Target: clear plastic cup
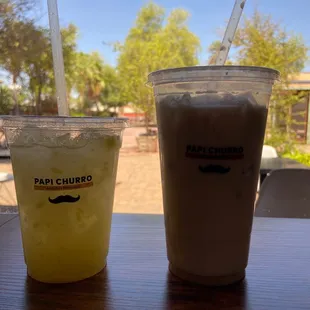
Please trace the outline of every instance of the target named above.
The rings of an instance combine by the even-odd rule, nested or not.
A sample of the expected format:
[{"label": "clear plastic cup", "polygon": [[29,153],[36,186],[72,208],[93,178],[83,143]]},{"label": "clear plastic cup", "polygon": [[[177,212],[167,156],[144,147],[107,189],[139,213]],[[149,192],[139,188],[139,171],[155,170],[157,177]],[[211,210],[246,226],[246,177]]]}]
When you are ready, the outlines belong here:
[{"label": "clear plastic cup", "polygon": [[122,133],[126,125],[126,119],[104,118],[35,117],[3,117],[3,126],[10,149],[18,203],[25,260],[29,275],[38,281],[52,283],[73,282],[87,278],[99,272],[105,267],[109,246],[110,231],[115,184],[119,152],[122,142]]},{"label": "clear plastic cup", "polygon": [[154,89],[158,124],[166,235],[168,257],[171,272],[189,281],[210,285],[224,285],[238,281],[244,277],[248,259],[253,214],[267,114],[267,110],[273,84],[280,74],[272,69],[256,67],[226,66],[202,66],[161,70],[149,74],[149,81]]}]

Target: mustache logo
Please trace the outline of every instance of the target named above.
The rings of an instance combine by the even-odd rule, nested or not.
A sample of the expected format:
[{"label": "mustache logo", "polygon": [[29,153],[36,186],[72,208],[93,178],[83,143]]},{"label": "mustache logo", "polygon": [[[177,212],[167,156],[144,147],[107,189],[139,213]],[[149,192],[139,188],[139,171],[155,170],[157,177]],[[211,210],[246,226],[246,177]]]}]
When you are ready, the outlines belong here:
[{"label": "mustache logo", "polygon": [[225,174],[229,172],[230,172],[231,168],[229,167],[227,167],[227,168],[220,165],[214,165],[210,164],[212,165],[203,166],[199,166],[199,170],[203,173],[214,173]]},{"label": "mustache logo", "polygon": [[50,203],[55,204],[66,203],[64,202],[70,203],[74,203],[80,200],[80,195],[79,195],[76,197],[75,197],[68,195],[60,195],[53,199],[49,197],[48,199]]}]

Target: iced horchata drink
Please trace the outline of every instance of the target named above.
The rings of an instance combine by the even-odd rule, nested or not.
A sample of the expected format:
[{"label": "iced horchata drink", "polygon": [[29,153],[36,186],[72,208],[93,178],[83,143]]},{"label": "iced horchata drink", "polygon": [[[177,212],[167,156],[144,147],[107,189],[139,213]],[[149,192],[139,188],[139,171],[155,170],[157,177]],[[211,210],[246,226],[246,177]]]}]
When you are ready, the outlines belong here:
[{"label": "iced horchata drink", "polygon": [[278,77],[278,72],[269,68],[226,66],[207,66],[161,70],[150,74],[149,79],[154,88],[159,132],[160,152],[167,248],[171,271],[178,276],[189,281],[210,285],[223,285],[241,280],[245,275],[248,257],[254,205],[266,122],[268,104],[274,82]]},{"label": "iced horchata drink", "polygon": [[20,217],[24,253],[29,275],[39,281],[51,283],[72,282],[87,278],[101,271],[106,264],[106,258],[108,253],[111,221],[118,157],[122,139],[122,132],[126,124],[124,119],[44,117],[12,117],[4,119],[4,129],[10,146]]}]

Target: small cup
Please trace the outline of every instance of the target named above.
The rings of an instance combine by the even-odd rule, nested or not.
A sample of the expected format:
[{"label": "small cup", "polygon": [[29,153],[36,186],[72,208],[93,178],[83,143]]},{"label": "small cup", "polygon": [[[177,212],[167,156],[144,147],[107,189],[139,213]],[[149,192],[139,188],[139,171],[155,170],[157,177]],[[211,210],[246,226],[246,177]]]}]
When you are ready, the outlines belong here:
[{"label": "small cup", "polygon": [[90,277],[105,268],[109,245],[111,221],[116,175],[119,152],[122,142],[122,133],[126,125],[126,119],[110,118],[30,117],[3,117],[3,126],[10,149],[18,203],[25,260],[29,275],[39,281],[49,283],[60,283],[77,281]]}]

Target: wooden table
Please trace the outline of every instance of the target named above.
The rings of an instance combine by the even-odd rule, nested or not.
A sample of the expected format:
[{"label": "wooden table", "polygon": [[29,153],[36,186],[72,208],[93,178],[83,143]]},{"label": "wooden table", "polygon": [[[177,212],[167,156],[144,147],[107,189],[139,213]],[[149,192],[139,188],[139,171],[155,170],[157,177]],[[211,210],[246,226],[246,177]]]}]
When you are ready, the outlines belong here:
[{"label": "wooden table", "polygon": [[107,267],[105,271],[87,280],[72,284],[50,285],[40,283],[27,277],[23,257],[18,217],[14,215],[0,215],[0,310],[13,310],[26,309],[30,310],[81,309],[91,310],[100,309],[206,309],[226,309],[235,310],[239,309],[264,310],[277,309],[281,310],[290,309],[295,310],[310,309],[310,220],[258,218],[254,219],[250,260],[246,280],[238,284],[221,288],[210,288],[188,284],[181,281],[168,272],[164,236],[163,216],[159,215],[127,215],[115,214],[113,220],[111,247]]}]

